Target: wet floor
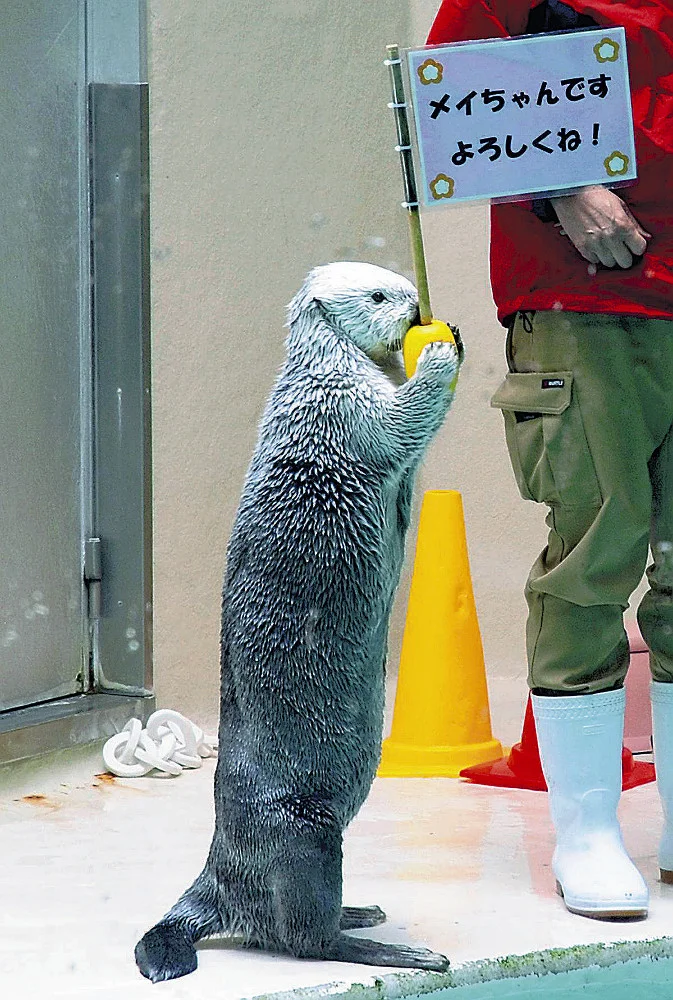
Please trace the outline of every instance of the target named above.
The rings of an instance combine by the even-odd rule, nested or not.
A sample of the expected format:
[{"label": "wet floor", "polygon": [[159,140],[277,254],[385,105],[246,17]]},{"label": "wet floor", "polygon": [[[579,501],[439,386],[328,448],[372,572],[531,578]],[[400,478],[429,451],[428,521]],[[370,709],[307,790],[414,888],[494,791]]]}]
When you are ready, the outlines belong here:
[{"label": "wet floor", "polygon": [[[336,963],[302,962],[286,957],[244,951],[217,940],[200,946],[198,971],[182,980],[153,987],[139,976],[131,957],[136,939],[170,907],[202,867],[211,836],[214,759],[175,778],[114,779],[100,774],[103,761],[90,750],[58,754],[50,760],[0,772],[0,847],[4,861],[0,876],[1,919],[0,954],[3,986],[17,997],[90,998],[97,1000],[144,997],[233,1000],[341,982],[335,996],[355,982],[370,987],[377,978],[387,983],[390,971]],[[656,851],[661,812],[654,784],[634,789],[623,795],[620,811],[627,846],[651,888],[651,910],[648,920],[626,923],[593,921],[569,914],[555,892],[550,866],[552,843],[545,793],[485,788],[450,779],[376,779],[370,797],[346,835],[344,849],[344,902],[350,905],[380,904],[389,920],[375,929],[353,933],[395,942],[424,945],[449,956],[455,973],[470,963],[582,945],[663,938],[673,930],[673,888],[657,882]]]}]

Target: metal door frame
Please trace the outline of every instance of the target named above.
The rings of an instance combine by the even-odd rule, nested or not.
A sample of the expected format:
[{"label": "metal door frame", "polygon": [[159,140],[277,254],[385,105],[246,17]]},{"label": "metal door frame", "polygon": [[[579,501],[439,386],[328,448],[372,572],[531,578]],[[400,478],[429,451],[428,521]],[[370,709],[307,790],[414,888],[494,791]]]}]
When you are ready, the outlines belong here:
[{"label": "metal door frame", "polygon": [[152,505],[149,240],[149,153],[146,0],[80,0],[81,29],[84,40],[86,89],[80,100],[86,125],[81,132],[81,308],[82,600],[88,611],[83,638],[82,694],[0,713],[0,764],[117,733],[131,715],[145,719],[154,708],[152,669]]}]

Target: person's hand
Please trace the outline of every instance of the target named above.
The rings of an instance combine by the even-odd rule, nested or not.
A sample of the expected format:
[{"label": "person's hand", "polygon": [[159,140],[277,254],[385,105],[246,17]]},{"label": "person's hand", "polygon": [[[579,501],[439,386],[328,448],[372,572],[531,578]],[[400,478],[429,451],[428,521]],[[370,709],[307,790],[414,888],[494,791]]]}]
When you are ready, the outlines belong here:
[{"label": "person's hand", "polygon": [[619,266],[627,269],[633,262],[632,254],[641,255],[645,252],[650,234],[640,225],[624,202],[612,191],[600,185],[585,187],[575,194],[550,199],[563,229],[582,257],[594,264],[600,263],[607,267]]}]

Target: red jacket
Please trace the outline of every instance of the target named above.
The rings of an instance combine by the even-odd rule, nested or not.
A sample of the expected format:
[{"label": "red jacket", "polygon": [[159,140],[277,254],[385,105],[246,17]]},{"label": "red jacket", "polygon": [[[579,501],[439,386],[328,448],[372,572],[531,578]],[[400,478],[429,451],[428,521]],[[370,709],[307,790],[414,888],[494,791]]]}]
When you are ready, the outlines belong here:
[{"label": "red jacket", "polygon": [[[589,312],[610,312],[673,319],[673,0],[566,0],[566,5],[604,27],[624,26],[627,39],[638,173],[637,184],[616,191],[651,237],[646,252],[628,270],[597,265],[596,275],[589,274],[588,265],[558,228],[539,219],[531,209],[532,201],[491,206],[491,285],[501,324],[518,309],[541,309],[560,308]],[[524,34],[530,12],[541,0],[443,0],[429,35],[428,44]]]}]

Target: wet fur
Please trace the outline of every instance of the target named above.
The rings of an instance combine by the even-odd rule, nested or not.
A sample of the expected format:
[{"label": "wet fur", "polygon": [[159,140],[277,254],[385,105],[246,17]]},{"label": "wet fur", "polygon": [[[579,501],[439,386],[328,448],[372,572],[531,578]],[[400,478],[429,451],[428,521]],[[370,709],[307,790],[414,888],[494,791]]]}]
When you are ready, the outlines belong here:
[{"label": "wet fur", "polygon": [[[379,907],[341,908],[342,833],[369,792],[379,759],[384,707],[384,677],[389,616],[401,569],[415,473],[425,449],[443,421],[453,396],[449,386],[458,364],[455,350],[447,343],[426,348],[414,377],[406,383],[395,351],[417,311],[416,292],[408,281],[372,265],[338,264],[316,269],[290,306],[287,358],[269,398],[230,538],[222,603],[219,755],[215,783],[216,829],[204,870],[165,917],[135,947],[141,973],[154,981],[182,976],[196,968],[195,941],[218,932],[242,936],[246,944],[302,957],[443,970],[449,962],[432,952],[349,937],[342,929],[375,925],[386,919]],[[387,296],[382,304],[373,303],[372,292],[378,289]]]}]

